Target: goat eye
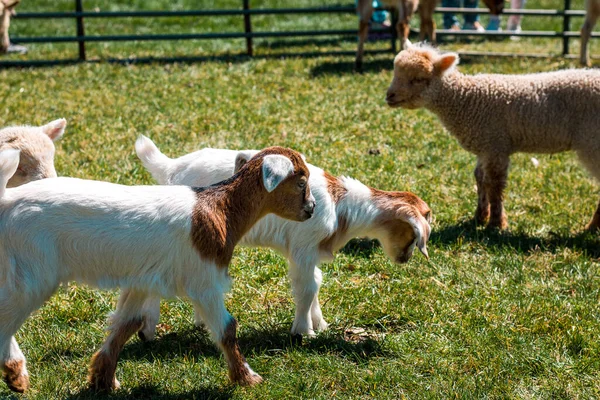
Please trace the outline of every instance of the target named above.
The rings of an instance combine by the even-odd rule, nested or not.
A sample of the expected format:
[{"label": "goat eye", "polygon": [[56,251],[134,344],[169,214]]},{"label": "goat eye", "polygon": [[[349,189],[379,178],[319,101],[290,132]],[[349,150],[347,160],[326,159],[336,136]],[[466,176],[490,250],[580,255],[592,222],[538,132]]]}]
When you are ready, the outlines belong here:
[{"label": "goat eye", "polygon": [[298,187],[303,188],[306,186],[306,180],[302,180],[298,181]]}]

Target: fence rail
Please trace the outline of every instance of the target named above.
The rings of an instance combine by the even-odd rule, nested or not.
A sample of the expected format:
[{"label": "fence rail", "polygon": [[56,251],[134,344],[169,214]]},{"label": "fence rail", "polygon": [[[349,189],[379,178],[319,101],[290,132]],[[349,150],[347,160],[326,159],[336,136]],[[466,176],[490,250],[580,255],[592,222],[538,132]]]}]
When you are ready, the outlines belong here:
[{"label": "fence rail", "polygon": [[[259,15],[327,14],[336,13],[356,14],[355,6],[343,6],[271,9],[250,7],[250,0],[242,0],[242,9],[156,11],[84,11],[82,0],[74,0],[75,11],[57,12],[25,12],[16,14],[15,19],[76,19],[76,36],[59,36],[13,37],[15,43],[59,43],[74,42],[78,43],[78,57],[76,61],[86,61],[86,43],[97,42],[146,41],[237,39],[246,39],[246,55],[254,56],[253,38],[278,38],[320,36],[356,36],[357,29],[317,30],[283,31],[277,32],[256,32],[252,30],[252,16]],[[214,33],[115,35],[85,35],[84,19],[106,18],[209,17],[212,16],[243,16],[244,32]],[[585,10],[571,10],[571,0],[565,0],[563,10],[523,10],[505,9],[503,15],[540,16],[562,18],[563,22],[562,31],[542,31],[502,32],[453,31],[440,29],[435,32],[441,37],[446,35],[463,36],[479,36],[500,37],[513,36],[555,38],[563,38],[563,56],[569,55],[569,39],[580,35],[579,31],[570,31],[570,18],[585,16]],[[482,8],[470,9],[445,7],[437,7],[435,13],[487,14],[489,10]],[[27,64],[27,61],[0,61],[0,66],[17,63]],[[378,29],[373,32],[390,32],[390,29]],[[594,32],[592,37],[600,37],[600,33]],[[391,50],[395,50],[395,41],[393,41]],[[395,31],[392,26],[392,34],[395,38]]]}]

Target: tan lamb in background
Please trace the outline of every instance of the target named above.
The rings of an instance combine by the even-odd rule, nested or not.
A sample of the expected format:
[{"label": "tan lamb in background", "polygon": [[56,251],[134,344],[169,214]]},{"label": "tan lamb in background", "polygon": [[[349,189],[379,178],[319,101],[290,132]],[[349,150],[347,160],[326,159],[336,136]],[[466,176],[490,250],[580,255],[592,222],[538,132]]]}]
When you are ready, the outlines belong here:
[{"label": "tan lamb in background", "polygon": [[54,141],[58,140],[63,134],[67,124],[66,120],[63,118],[51,122],[45,125],[37,127],[31,126],[12,126],[0,129],[0,150],[13,149],[20,151],[20,158],[18,167],[14,175],[9,179],[7,187],[12,188],[33,181],[46,178],[52,178],[57,176],[54,164],[54,160],[55,150]]},{"label": "tan lamb in background", "polygon": [[[461,146],[477,156],[477,165],[475,171],[479,199],[475,217],[480,224],[488,220],[488,227],[507,228],[507,220],[503,205],[503,194],[506,184],[510,155],[517,152],[540,153],[554,153],[573,150],[584,165],[596,178],[600,179],[600,72],[596,70],[569,70],[523,75],[482,74],[472,76],[463,74],[454,67],[460,59],[456,53],[443,53],[426,45],[412,46],[398,54],[394,61],[394,77],[388,90],[386,100],[389,106],[409,109],[426,108],[438,116],[445,127],[459,142]],[[588,230],[597,230],[600,226],[600,202],[595,213],[587,226]]]}]

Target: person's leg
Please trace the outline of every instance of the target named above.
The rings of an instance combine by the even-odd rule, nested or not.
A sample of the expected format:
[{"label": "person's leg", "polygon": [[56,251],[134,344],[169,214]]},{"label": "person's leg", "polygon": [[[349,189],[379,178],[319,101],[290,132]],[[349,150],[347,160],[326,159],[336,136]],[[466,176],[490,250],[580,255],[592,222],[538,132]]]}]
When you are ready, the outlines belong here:
[{"label": "person's leg", "polygon": [[[510,30],[520,30],[520,26],[522,17],[521,15],[511,15],[508,19],[507,25],[507,29]],[[514,9],[523,9],[525,5],[526,1],[527,0],[511,0],[511,8]]]},{"label": "person's leg", "polygon": [[[479,22],[479,14],[464,14],[464,29],[468,29],[483,30]],[[478,0],[464,0],[464,8],[478,8]]]},{"label": "person's leg", "polygon": [[[451,29],[454,27],[459,27],[460,25],[458,19],[455,14],[451,13],[443,13],[443,21],[444,29]],[[444,7],[460,7],[460,0],[442,0],[441,4],[443,8]]]}]

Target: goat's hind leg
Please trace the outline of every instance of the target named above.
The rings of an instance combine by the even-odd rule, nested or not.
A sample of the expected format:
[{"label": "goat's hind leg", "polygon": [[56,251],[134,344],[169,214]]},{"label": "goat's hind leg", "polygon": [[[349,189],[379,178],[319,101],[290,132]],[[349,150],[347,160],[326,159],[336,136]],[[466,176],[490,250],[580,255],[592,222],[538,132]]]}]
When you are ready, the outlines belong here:
[{"label": "goat's hind leg", "polygon": [[144,303],[148,297],[147,293],[134,290],[129,290],[124,300],[119,304],[118,311],[111,319],[111,323],[110,332],[101,349],[93,355],[89,370],[89,375],[88,379],[90,386],[96,390],[107,391],[114,389],[118,389],[120,385],[115,376],[116,367],[120,352],[129,338],[141,329],[144,323],[143,310]]},{"label": "goat's hind leg", "polygon": [[22,393],[29,388],[29,375],[26,366],[26,360],[14,336],[18,329],[24,322],[31,312],[38,308],[47,299],[44,298],[39,301],[33,302],[27,302],[24,296],[20,296],[14,292],[4,288],[0,288],[0,368],[2,372],[3,379],[11,390]]}]

